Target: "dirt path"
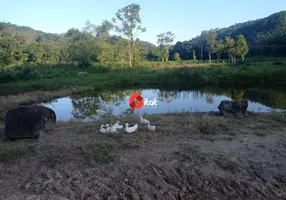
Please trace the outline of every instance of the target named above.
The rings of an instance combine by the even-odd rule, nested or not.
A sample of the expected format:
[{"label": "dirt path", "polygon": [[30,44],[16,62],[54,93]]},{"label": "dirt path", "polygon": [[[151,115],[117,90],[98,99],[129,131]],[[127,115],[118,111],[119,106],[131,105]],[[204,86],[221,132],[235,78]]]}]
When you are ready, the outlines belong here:
[{"label": "dirt path", "polygon": [[[152,133],[141,127],[137,133],[129,135],[103,136],[97,132],[98,124],[92,123],[63,123],[59,122],[53,130],[47,130],[51,136],[39,143],[30,140],[1,143],[0,166],[0,199],[90,199],[118,199],[133,200],[164,199],[169,200],[190,199],[286,199],[286,134],[286,125],[277,114],[262,114],[240,120],[211,116],[204,113],[195,114],[184,114],[152,115],[148,116],[157,126],[157,131]],[[16,156],[19,148],[25,149],[26,153],[17,157],[13,162],[9,162],[3,158],[3,151],[8,151],[7,155]],[[125,121],[133,122],[138,119],[131,118],[125,118]]]}]

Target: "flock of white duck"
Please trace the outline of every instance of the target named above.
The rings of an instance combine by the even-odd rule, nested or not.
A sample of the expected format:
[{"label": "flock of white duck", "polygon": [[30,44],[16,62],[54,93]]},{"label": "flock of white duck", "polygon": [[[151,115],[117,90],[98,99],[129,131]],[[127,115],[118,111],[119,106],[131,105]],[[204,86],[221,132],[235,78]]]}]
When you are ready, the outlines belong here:
[{"label": "flock of white duck", "polygon": [[[116,121],[116,123],[114,125],[112,124],[101,125],[101,129],[100,127],[99,132],[102,134],[110,133],[114,133],[118,132],[119,129],[123,129],[124,127],[124,131],[127,133],[132,133],[138,130],[138,126],[137,122],[134,126],[131,127],[130,128],[128,123],[125,123],[125,127],[122,126],[124,125],[120,125],[120,121]],[[155,131],[156,127],[152,125],[150,125],[150,121],[146,119],[143,118],[141,114],[140,116],[140,124],[144,124],[147,125],[148,130],[153,131]]]}]

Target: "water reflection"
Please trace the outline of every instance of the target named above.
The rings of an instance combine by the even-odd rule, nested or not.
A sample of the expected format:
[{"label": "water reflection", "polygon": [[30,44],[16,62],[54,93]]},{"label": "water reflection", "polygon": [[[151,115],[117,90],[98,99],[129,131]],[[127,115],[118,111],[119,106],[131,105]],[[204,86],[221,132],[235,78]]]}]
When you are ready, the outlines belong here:
[{"label": "water reflection", "polygon": [[90,117],[94,115],[98,114],[97,110],[106,110],[106,108],[102,102],[101,98],[95,97],[85,97],[83,98],[71,98],[71,102],[73,106],[74,110],[73,108],[72,114],[74,118],[83,119],[86,117]]},{"label": "water reflection", "polygon": [[208,94],[206,94],[206,102],[210,104],[213,104],[214,103],[214,99],[212,95]]},{"label": "water reflection", "polygon": [[115,106],[120,108],[122,102],[125,100],[126,96],[129,96],[132,91],[108,91],[101,93],[99,93],[94,91],[92,92],[86,93],[70,96],[71,102],[73,107],[73,111],[72,112],[73,118],[80,119],[90,118],[94,118],[94,116],[107,115],[111,115],[114,111]]},{"label": "water reflection", "polygon": [[186,96],[186,92],[172,91],[155,90],[158,92],[156,92],[158,97],[158,100],[168,103],[169,103],[175,100],[176,99],[181,98],[182,95],[183,97],[183,99],[187,99],[189,94],[188,92]]},{"label": "water reflection", "polygon": [[[267,112],[273,108],[278,109],[286,109],[286,94],[280,91],[245,90],[230,90],[215,88],[216,89],[204,88],[206,89],[191,91],[165,90],[151,89],[139,90],[122,90],[98,92],[96,91],[72,95],[68,97],[58,99],[48,102],[42,104],[54,109],[59,119],[64,120],[76,119],[93,120],[112,115],[127,115],[148,113],[152,114],[157,113],[178,112],[187,111],[191,112],[200,111],[204,112],[209,111],[218,111],[217,107],[221,100],[237,100],[244,98],[249,100],[249,110],[263,112]],[[131,109],[129,105],[129,97],[136,91],[145,99],[152,100],[156,97],[158,106],[144,106],[138,110]]]}]

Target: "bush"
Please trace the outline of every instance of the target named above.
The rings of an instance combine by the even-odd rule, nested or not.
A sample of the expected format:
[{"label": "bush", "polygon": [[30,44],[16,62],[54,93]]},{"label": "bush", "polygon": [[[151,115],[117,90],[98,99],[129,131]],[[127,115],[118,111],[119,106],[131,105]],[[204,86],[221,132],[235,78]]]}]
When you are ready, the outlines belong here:
[{"label": "bush", "polygon": [[32,67],[26,66],[23,68],[23,72],[26,74],[28,74],[32,72],[33,71]]},{"label": "bush", "polygon": [[250,66],[250,63],[246,61],[241,60],[237,60],[239,61],[236,61],[236,64],[237,66],[241,65],[246,66]]},{"label": "bush", "polygon": [[176,52],[173,57],[174,57],[175,62],[176,61],[180,61],[181,59],[179,53]]},{"label": "bush", "polygon": [[0,73],[0,83],[14,82],[16,81],[32,79],[37,77],[37,73],[29,69],[24,69],[10,68],[6,70],[2,70]]},{"label": "bush", "polygon": [[273,65],[282,66],[284,65],[284,62],[281,61],[277,61],[272,63]]}]

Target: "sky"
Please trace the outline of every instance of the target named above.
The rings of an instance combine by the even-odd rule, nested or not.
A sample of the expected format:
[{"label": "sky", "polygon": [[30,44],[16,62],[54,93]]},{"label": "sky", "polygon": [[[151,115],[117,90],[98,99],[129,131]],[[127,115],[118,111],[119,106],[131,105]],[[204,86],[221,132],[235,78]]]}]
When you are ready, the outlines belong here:
[{"label": "sky", "polygon": [[237,1],[229,0],[157,0],[112,0],[50,0],[46,1],[36,0],[2,0],[1,4],[0,21],[4,22],[8,22],[22,26],[28,26],[34,29],[50,33],[63,33],[72,28],[77,28],[81,30],[87,20],[96,25],[100,25],[104,19],[110,20],[114,17],[117,10],[122,8],[132,3],[139,4],[141,8],[140,13],[142,21],[142,26],[146,27],[147,31],[139,36],[139,39],[147,41],[156,44],[158,34],[170,31],[176,35],[174,42],[188,40],[198,35],[204,30],[208,30],[212,28],[223,28],[233,25],[233,24],[266,17],[272,14],[286,9],[286,0],[241,0]]}]

